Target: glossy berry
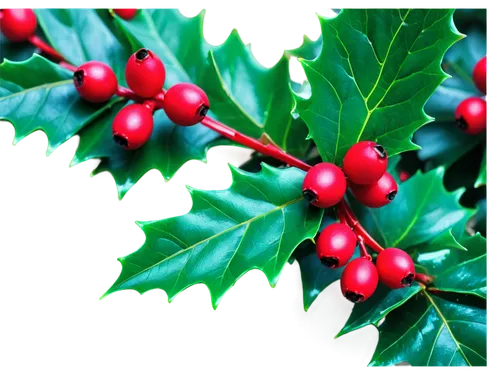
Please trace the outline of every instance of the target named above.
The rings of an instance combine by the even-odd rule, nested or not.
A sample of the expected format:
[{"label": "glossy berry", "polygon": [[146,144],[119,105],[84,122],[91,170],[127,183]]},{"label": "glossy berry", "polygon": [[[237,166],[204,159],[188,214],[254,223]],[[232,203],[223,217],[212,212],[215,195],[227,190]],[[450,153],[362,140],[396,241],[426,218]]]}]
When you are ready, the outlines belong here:
[{"label": "glossy berry", "polygon": [[153,118],[151,110],[140,104],[132,104],[119,111],[114,120],[112,126],[113,137],[116,143],[126,149],[137,149],[147,142],[150,137],[153,130]]},{"label": "glossy berry", "polygon": [[473,79],[476,86],[479,90],[485,94],[486,94],[486,73],[487,67],[486,56],[477,62],[477,63],[474,68],[473,73]]},{"label": "glossy berry", "polygon": [[195,85],[190,83],[179,83],[168,89],[164,98],[164,110],[171,121],[180,126],[190,126],[199,123],[205,116],[210,106],[208,98],[206,94],[202,89]]},{"label": "glossy berry", "polygon": [[335,224],[328,225],[320,234],[316,243],[316,249],[317,255],[322,264],[332,269],[346,265],[354,253],[357,243],[357,237],[348,225],[340,223],[333,223]]},{"label": "glossy berry", "polygon": [[130,20],[134,18],[135,14],[137,13],[137,9],[113,9],[114,13],[115,13],[121,18],[126,20]]},{"label": "glossy berry", "polygon": [[400,181],[403,182],[407,180],[411,177],[410,173],[408,171],[402,170],[401,172],[400,170],[399,177]]},{"label": "glossy berry", "polygon": [[487,116],[486,107],[486,101],[477,97],[472,97],[464,100],[459,104],[455,112],[455,115],[457,126],[469,135],[474,135],[482,133],[486,130],[486,120]]},{"label": "glossy berry", "polygon": [[371,141],[363,141],[353,145],[346,154],[343,161],[343,170],[350,182],[357,184],[372,184],[382,177],[387,168],[388,159],[387,154],[384,148],[376,143]]},{"label": "glossy berry", "polygon": [[144,98],[151,98],[160,92],[164,84],[166,75],[163,63],[152,51],[142,48],[132,55],[129,59],[126,65],[125,75],[128,86],[138,95]]},{"label": "glossy berry", "polygon": [[304,196],[312,205],[323,208],[327,208],[335,205],[341,200],[345,193],[346,189],[346,181],[345,176],[341,169],[334,164],[323,162],[316,165],[309,170],[306,175],[302,187]]},{"label": "glossy berry", "polygon": [[98,103],[104,102],[110,99],[116,92],[118,84],[116,76],[112,69],[107,65],[101,62],[95,61],[90,61],[77,68],[73,75],[73,81],[76,88],[81,97],[91,102]]},{"label": "glossy berry", "polygon": [[1,31],[7,39],[13,42],[22,42],[28,40],[28,38],[34,34],[37,26],[37,19],[35,14],[32,9],[1,9],[2,16],[0,24]]},{"label": "glossy berry", "polygon": [[405,251],[395,248],[388,248],[379,253],[376,262],[376,266],[380,280],[384,284],[389,287],[395,289],[410,286],[414,280],[416,275],[414,263],[410,256]]},{"label": "glossy berry", "polygon": [[370,297],[376,290],[378,283],[378,276],[377,269],[371,261],[365,258],[357,258],[347,264],[342,273],[341,280],[341,289],[344,296],[352,302],[362,302]]},{"label": "glossy berry", "polygon": [[349,185],[353,194],[358,201],[367,207],[376,208],[381,207],[391,202],[396,197],[398,190],[398,185],[392,176],[386,171],[381,178],[375,183],[368,185],[361,185],[351,184]]}]

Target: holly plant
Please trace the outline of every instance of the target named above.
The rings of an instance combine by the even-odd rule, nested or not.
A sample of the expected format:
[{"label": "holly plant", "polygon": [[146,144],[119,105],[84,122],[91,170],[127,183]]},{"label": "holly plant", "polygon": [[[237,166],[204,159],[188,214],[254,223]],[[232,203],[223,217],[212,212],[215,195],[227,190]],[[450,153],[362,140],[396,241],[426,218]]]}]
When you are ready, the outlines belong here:
[{"label": "holly plant", "polygon": [[[215,310],[224,294],[249,270],[260,269],[274,287],[285,264],[299,262],[306,311],[325,288],[339,279],[343,295],[355,305],[339,336],[371,324],[379,329],[379,341],[369,365],[378,366],[404,362],[419,366],[486,365],[486,271],[485,206],[486,163],[485,152],[486,102],[485,11],[437,9],[344,9],[334,18],[320,18],[322,34],[318,42],[305,39],[302,47],[286,52],[273,68],[262,67],[234,31],[221,46],[211,46],[202,37],[204,12],[188,19],[175,10],[5,9],[1,11],[0,117],[15,126],[15,143],[36,130],[43,130],[49,139],[47,154],[77,134],[81,140],[71,165],[93,158],[101,159],[94,173],[109,171],[115,179],[120,199],[149,169],[158,169],[168,181],[188,159],[205,160],[207,149],[220,143],[244,146],[256,151],[242,167],[231,167],[233,182],[228,190],[212,191],[189,189],[194,205],[187,215],[138,224],[147,237],[141,249],[119,259],[123,271],[104,295],[131,288],[141,293],[158,288],[164,290],[170,300],[189,286],[202,283],[208,287]],[[289,80],[289,59],[298,56],[308,80],[300,85]]]}]

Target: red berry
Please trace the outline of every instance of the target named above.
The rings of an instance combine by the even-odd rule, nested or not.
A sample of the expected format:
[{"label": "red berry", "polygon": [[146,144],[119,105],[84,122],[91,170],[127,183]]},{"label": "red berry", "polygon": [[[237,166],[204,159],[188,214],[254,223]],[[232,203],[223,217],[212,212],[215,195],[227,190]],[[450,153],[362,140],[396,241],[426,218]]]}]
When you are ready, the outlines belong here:
[{"label": "red berry", "polygon": [[410,173],[408,171],[402,170],[401,172],[400,170],[399,177],[400,181],[403,182],[407,180],[411,177]]},{"label": "red berry", "polygon": [[2,32],[7,39],[14,42],[22,42],[28,40],[28,38],[34,34],[37,26],[37,19],[35,14],[32,9],[3,9],[0,25]]},{"label": "red berry", "polygon": [[113,137],[116,143],[126,149],[137,149],[147,142],[150,137],[153,130],[153,118],[151,110],[140,104],[132,104],[119,111],[114,120],[112,126]]},{"label": "red berry", "polygon": [[351,184],[349,185],[353,194],[358,201],[367,207],[378,208],[390,203],[396,196],[398,191],[398,185],[392,176],[386,171],[381,178],[375,183],[368,185],[361,185]]},{"label": "red berry", "polygon": [[209,101],[207,95],[202,89],[195,85],[190,83],[179,83],[168,89],[164,98],[164,110],[171,121],[178,125],[185,126],[190,126],[199,123],[205,116],[209,108]]},{"label": "red berry", "polygon": [[113,9],[114,12],[121,18],[127,20],[131,20],[135,15],[137,11],[137,9]]},{"label": "red berry", "polygon": [[414,280],[416,275],[414,263],[410,256],[405,251],[395,248],[389,248],[382,251],[378,256],[376,262],[376,266],[380,280],[384,284],[389,287],[395,289],[410,286]]},{"label": "red berry", "polygon": [[357,237],[348,225],[340,223],[335,223],[326,227],[320,234],[316,243],[316,249],[317,255],[322,264],[333,269],[339,267],[346,265],[354,253],[357,243]]},{"label": "red berry", "polygon": [[359,184],[372,184],[382,177],[387,168],[388,160],[387,154],[384,148],[376,143],[371,141],[363,141],[353,145],[346,154],[343,161],[343,170],[347,177],[352,183]]},{"label": "red berry", "polygon": [[347,264],[342,273],[341,280],[341,289],[344,296],[353,303],[362,302],[370,297],[376,290],[378,283],[378,276],[377,269],[371,261],[365,258],[357,258]]},{"label": "red berry", "polygon": [[160,92],[164,84],[166,75],[163,63],[153,52],[144,48],[141,48],[130,57],[126,65],[125,75],[127,83],[132,90],[138,95],[144,98],[151,98]]},{"label": "red berry", "polygon": [[477,62],[473,71],[473,79],[477,88],[486,95],[486,81],[487,83],[486,75],[487,65],[486,56]]},{"label": "red berry", "polygon": [[475,135],[484,132],[486,129],[486,120],[487,116],[486,107],[487,109],[486,101],[477,97],[472,97],[464,100],[459,104],[455,112],[455,115],[457,126],[469,135]]},{"label": "red berry", "polygon": [[101,62],[95,61],[90,61],[77,68],[73,75],[74,84],[81,97],[91,102],[98,103],[104,102],[110,99],[116,92],[118,84],[116,76],[112,69],[107,65]]},{"label": "red berry", "polygon": [[346,189],[346,181],[345,176],[341,169],[334,164],[323,162],[316,165],[309,170],[306,175],[302,187],[304,196],[312,205],[323,208],[327,208],[336,205],[344,196]]}]

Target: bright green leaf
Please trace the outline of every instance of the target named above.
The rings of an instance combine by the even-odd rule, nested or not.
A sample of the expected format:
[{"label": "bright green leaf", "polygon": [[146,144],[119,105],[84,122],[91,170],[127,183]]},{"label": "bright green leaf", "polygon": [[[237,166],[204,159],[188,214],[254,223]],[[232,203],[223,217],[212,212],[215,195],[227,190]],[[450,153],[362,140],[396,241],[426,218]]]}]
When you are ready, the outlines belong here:
[{"label": "bright green leaf", "polygon": [[464,303],[465,298],[460,296],[450,301],[424,291],[411,299],[398,309],[390,313],[379,328],[380,335],[378,344],[370,364],[372,366],[389,366],[405,361],[414,366],[486,366],[486,310],[484,306],[480,307]]},{"label": "bright green leaf", "polygon": [[43,130],[49,139],[47,154],[49,154],[56,148],[74,135],[93,120],[99,116],[108,108],[121,99],[115,99],[104,105],[95,105],[82,100],[74,88],[71,72],[37,55],[33,55],[29,60],[18,63],[5,60],[0,66],[0,119],[4,119],[13,123],[15,130],[14,144],[36,130]]},{"label": "bright green leaf", "polygon": [[403,249],[433,241],[438,236],[448,231],[469,214],[469,210],[462,207],[458,202],[462,191],[448,192],[443,187],[444,168],[440,168],[423,174],[419,172],[399,187],[399,193],[391,204],[377,209],[370,209],[353,202],[354,207],[361,222],[371,235],[381,243],[383,247],[397,247]]},{"label": "bright green leaf", "polygon": [[452,44],[461,38],[454,26],[452,19],[453,11],[444,9],[412,9],[408,10],[386,9],[372,9],[363,11],[354,9],[342,11],[335,19],[320,19],[323,38],[323,48],[319,57],[312,62],[301,61],[312,88],[312,96],[307,101],[296,96],[297,104],[296,111],[305,121],[324,161],[329,161],[340,164],[344,155],[352,144],[362,140],[373,140],[383,145],[390,155],[418,148],[411,141],[413,132],[432,119],[423,112],[424,104],[446,76],[440,66],[443,55]]},{"label": "bright green leaf", "polygon": [[252,269],[260,269],[265,273],[271,285],[275,285],[281,271],[295,248],[304,240],[313,238],[317,232],[322,218],[322,211],[311,206],[302,198],[301,187],[304,173],[296,168],[278,169],[263,165],[263,170],[255,175],[233,168],[233,185],[226,191],[211,191],[191,190],[193,201],[192,210],[187,215],[158,221],[139,223],[146,235],[146,242],[137,252],[120,259],[123,269],[118,279],[106,294],[120,290],[133,289],[141,293],[157,288],[164,289],[171,300],[185,288],[198,283],[205,283],[210,291],[214,308],[218,305],[223,294],[245,273]]}]

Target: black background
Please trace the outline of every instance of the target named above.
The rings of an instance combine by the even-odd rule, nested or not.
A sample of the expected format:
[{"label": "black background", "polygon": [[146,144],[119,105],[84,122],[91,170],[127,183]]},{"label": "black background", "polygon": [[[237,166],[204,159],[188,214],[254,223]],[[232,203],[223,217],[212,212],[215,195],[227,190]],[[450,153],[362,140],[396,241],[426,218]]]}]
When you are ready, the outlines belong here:
[{"label": "black background", "polygon": [[[128,233],[128,216],[160,216],[160,207],[182,207],[183,193],[159,193],[160,178],[150,176],[145,178],[144,192],[137,194],[137,200],[128,202],[128,208],[112,208],[112,185],[107,177],[97,177],[97,184],[80,184],[80,177],[64,177],[63,153],[57,152],[57,160],[40,160],[40,137],[34,135],[32,144],[25,144],[23,152],[7,152],[8,129],[4,126],[0,128],[0,154],[3,224],[1,249],[5,257],[2,261],[4,272],[17,282],[4,290],[12,303],[29,304],[30,311],[35,307],[60,311],[71,305],[71,312],[66,318],[78,318],[81,324],[84,311],[94,304],[93,288],[103,288],[103,281],[112,278],[112,248],[133,248],[136,244],[135,233]],[[295,289],[293,274],[289,272],[289,288],[281,289],[281,297],[265,297],[263,281],[241,281],[241,296],[233,299],[232,305],[226,305],[215,321],[208,321],[208,301],[206,296],[199,296],[199,290],[193,290],[193,297],[186,297],[184,305],[177,305],[177,311],[168,313],[166,304],[156,309],[149,309],[141,305],[137,307],[135,297],[120,296],[114,299],[112,305],[99,305],[93,315],[98,316],[96,326],[104,329],[124,324],[129,331],[135,327],[139,333],[145,323],[140,316],[148,314],[147,330],[164,333],[177,343],[179,350],[192,350],[193,343],[204,351],[213,349],[221,353],[231,350],[249,354],[291,354],[307,352],[330,352],[327,346],[317,342],[295,319],[291,310]],[[243,9],[233,9],[226,4],[245,2],[226,2],[223,7],[210,0],[209,7],[217,7],[217,16],[209,18],[209,39],[214,40],[216,31],[223,31],[223,24],[240,24],[242,32],[249,31],[249,39],[256,39],[258,44],[257,55],[266,57],[267,62],[280,53],[280,39],[294,40],[297,31],[311,31],[311,8],[327,7],[327,1],[313,1],[301,5],[297,3],[286,11],[279,1],[267,6],[243,5]],[[219,163],[216,174],[213,169],[189,169],[194,184],[224,184],[223,164]],[[332,351],[333,358],[347,359],[346,366],[359,369],[361,361]],[[145,297],[144,305],[159,305],[159,297]],[[197,2],[185,1],[185,8],[200,6]],[[280,28],[277,23],[279,19],[287,21]],[[134,306],[129,312],[125,305]],[[117,329],[116,334],[126,335]]]}]

